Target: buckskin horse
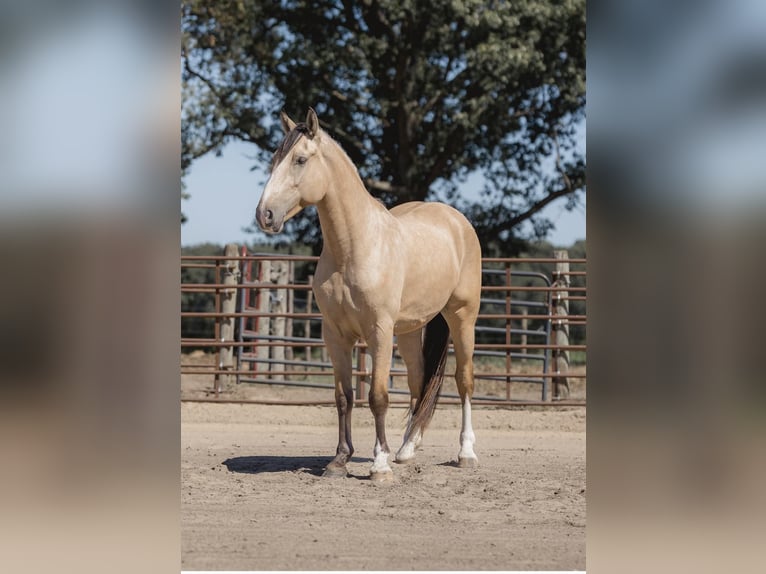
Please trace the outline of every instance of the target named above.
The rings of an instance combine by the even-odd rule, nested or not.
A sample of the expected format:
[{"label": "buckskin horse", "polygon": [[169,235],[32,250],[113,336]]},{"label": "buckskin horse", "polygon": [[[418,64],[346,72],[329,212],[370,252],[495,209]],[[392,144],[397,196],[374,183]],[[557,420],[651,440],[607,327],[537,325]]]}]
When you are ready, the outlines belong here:
[{"label": "buckskin horse", "polygon": [[351,417],[354,400],[352,385],[352,348],[359,339],[365,340],[373,361],[369,404],[374,417],[376,438],[369,478],[378,482],[393,479],[385,428],[385,418],[389,402],[387,387],[395,334],[406,367],[410,398],[410,412],[403,442],[394,459],[398,464],[412,461],[435,408],[444,373],[450,334],[456,360],[456,381],[463,408],[458,465],[465,468],[477,465],[471,417],[475,323],[480,307],[481,275],[481,249],[474,228],[458,210],[438,202],[407,202],[389,210],[367,192],[357,170],[343,149],[320,126],[316,113],[310,108],[305,122],[296,124],[282,111],[281,121],[285,136],[272,159],[270,176],[257,206],[256,217],[259,227],[270,234],[282,232],[285,222],[308,205],[316,205],[324,244],[314,277],[313,290],[323,318],[322,334],[333,365],[340,436],[335,456],[323,472],[326,477],[347,476],[346,465],[353,453]]}]

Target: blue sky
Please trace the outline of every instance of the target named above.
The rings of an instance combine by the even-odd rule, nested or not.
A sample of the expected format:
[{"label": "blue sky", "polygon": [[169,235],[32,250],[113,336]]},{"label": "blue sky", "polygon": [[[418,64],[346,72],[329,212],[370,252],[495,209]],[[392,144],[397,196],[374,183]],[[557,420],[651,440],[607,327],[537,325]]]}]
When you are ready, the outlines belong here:
[{"label": "blue sky", "polygon": [[[250,243],[262,239],[264,235],[247,233],[242,230],[250,224],[266,177],[261,169],[250,171],[256,165],[254,145],[241,142],[234,142],[227,145],[220,157],[209,154],[197,160],[192,166],[185,180],[186,191],[192,197],[183,201],[181,209],[189,220],[181,227],[182,245],[187,246],[207,242],[222,244],[229,242],[240,243]],[[564,208],[566,198],[550,204],[543,213],[557,226],[548,237],[551,242],[559,246],[567,246],[579,239],[585,239],[585,205],[569,212]],[[469,181],[466,185],[466,193],[475,192]],[[297,217],[316,217],[309,213]]]}]

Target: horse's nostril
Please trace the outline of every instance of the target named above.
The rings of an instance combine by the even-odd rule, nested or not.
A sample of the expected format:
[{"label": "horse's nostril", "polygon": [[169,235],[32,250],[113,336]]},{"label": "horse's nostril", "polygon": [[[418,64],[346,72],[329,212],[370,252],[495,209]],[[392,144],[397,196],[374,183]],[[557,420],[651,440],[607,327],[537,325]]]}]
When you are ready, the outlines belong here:
[{"label": "horse's nostril", "polygon": [[268,223],[272,222],[273,220],[273,212],[268,209],[264,211],[264,220]]}]

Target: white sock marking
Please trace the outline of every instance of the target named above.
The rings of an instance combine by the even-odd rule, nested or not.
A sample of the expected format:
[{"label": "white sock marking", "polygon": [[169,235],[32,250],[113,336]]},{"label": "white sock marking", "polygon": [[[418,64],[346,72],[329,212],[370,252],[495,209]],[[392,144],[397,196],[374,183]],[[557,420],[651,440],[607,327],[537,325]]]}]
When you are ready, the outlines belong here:
[{"label": "white sock marking", "polygon": [[459,455],[459,459],[470,458],[476,459],[477,457],[473,450],[473,446],[475,442],[475,436],[472,428],[470,399],[466,398],[462,407],[462,427],[460,437],[461,449]]},{"label": "white sock marking", "polygon": [[376,440],[374,451],[374,461],[370,470],[371,473],[376,473],[393,472],[388,462],[389,453],[384,452],[378,440]]}]

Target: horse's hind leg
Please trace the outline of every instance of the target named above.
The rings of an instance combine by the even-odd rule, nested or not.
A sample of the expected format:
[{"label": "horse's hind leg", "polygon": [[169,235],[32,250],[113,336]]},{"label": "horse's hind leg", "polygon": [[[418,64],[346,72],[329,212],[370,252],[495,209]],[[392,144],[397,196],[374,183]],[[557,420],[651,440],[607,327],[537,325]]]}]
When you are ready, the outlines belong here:
[{"label": "horse's hind leg", "polygon": [[459,467],[473,467],[477,465],[478,459],[473,448],[475,438],[471,418],[471,400],[474,388],[473,365],[473,355],[475,339],[475,322],[478,312],[478,308],[474,309],[470,306],[465,306],[453,311],[445,310],[444,315],[449,325],[454,347],[456,360],[456,382],[462,405],[462,426],[460,436],[460,451],[458,457]]},{"label": "horse's hind leg", "polygon": [[410,424],[414,410],[421,396],[424,373],[424,361],[422,348],[423,344],[422,337],[422,328],[413,332],[398,336],[399,352],[407,366],[407,377],[410,394],[410,416],[402,445],[396,454],[395,461],[399,463],[407,463],[414,459],[416,449],[420,444],[422,437],[418,430],[411,436],[410,429]]}]

